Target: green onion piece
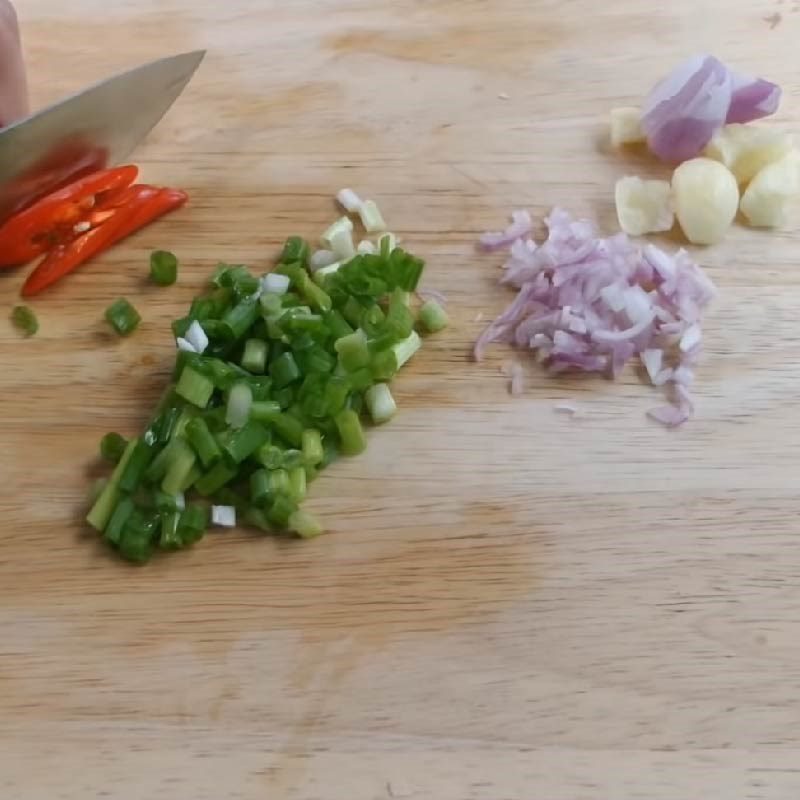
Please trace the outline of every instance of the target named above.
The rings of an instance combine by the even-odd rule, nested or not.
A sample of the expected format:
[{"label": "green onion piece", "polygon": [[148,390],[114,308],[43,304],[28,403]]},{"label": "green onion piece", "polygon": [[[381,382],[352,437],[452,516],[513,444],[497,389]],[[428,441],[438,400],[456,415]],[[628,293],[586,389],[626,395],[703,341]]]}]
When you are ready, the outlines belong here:
[{"label": "green onion piece", "polygon": [[414,331],[407,338],[393,346],[392,350],[397,360],[398,369],[404,365],[422,346],[422,342],[418,334]]},{"label": "green onion piece", "polygon": [[392,348],[375,353],[371,361],[370,367],[373,377],[379,381],[387,381],[392,379],[396,374],[399,368],[396,356]]},{"label": "green onion piece", "polygon": [[338,430],[341,442],[341,452],[346,455],[357,455],[363,452],[366,447],[366,438],[357,413],[351,409],[346,409],[336,414],[335,421]]},{"label": "green onion piece", "polygon": [[315,283],[307,273],[303,273],[302,279],[299,282],[298,288],[301,294],[311,307],[322,313],[330,312],[332,305],[332,299],[323,288]]},{"label": "green onion piece", "polygon": [[284,451],[281,466],[288,471],[305,464],[305,458],[301,449],[288,449]]},{"label": "green onion piece", "polygon": [[292,514],[297,510],[297,505],[285,494],[279,494],[275,499],[267,514],[267,518],[272,525],[282,528],[286,527]]},{"label": "green onion piece", "polygon": [[252,373],[260,374],[265,371],[268,349],[267,342],[260,339],[248,339],[245,343],[244,351],[241,361],[242,367]]},{"label": "green onion piece", "polygon": [[270,435],[268,430],[258,423],[249,421],[242,428],[233,431],[223,448],[230,462],[234,464],[239,464],[255,452],[268,441]]},{"label": "green onion piece", "polygon": [[91,508],[106,488],[109,482],[109,478],[97,478],[91,485],[88,497],[88,503]]},{"label": "green onion piece", "polygon": [[289,471],[288,475],[289,479],[289,495],[296,503],[300,503],[305,499],[307,491],[307,486],[306,473],[303,466],[297,466]]},{"label": "green onion piece", "polygon": [[247,332],[257,319],[260,306],[259,302],[251,297],[248,297],[226,312],[222,319],[223,326],[224,325],[229,339],[235,341],[241,339]]},{"label": "green onion piece", "polygon": [[192,367],[187,365],[182,371],[175,390],[178,395],[199,408],[205,408],[208,404],[214,391],[215,386],[211,379],[200,373]]},{"label": "green onion piece", "polygon": [[349,373],[347,377],[352,390],[355,392],[361,392],[373,385],[374,379],[371,371],[368,367],[364,367],[353,372]]},{"label": "green onion piece", "polygon": [[289,236],[285,243],[278,262],[284,264],[300,263],[303,267],[307,266],[310,250],[308,243],[302,237],[296,236]]},{"label": "green onion piece", "polygon": [[275,416],[272,421],[273,428],[278,435],[294,447],[300,447],[302,443],[302,437],[304,426],[301,421],[287,413],[282,413]]},{"label": "green onion piece", "polygon": [[166,511],[161,513],[160,520],[161,526],[160,530],[159,545],[160,549],[165,550],[177,550],[183,548],[183,543],[178,532],[178,528],[181,515],[181,511]]},{"label": "green onion piece", "polygon": [[448,317],[445,311],[436,301],[431,299],[426,301],[421,307],[419,311],[419,320],[424,329],[431,333],[435,333],[447,327],[449,322]]},{"label": "green onion piece", "polygon": [[360,218],[365,229],[369,233],[375,233],[386,230],[386,225],[382,215],[376,203],[371,200],[366,200],[360,206],[358,212]]},{"label": "green onion piece", "polygon": [[353,329],[339,310],[333,309],[323,317],[334,339],[339,339],[352,333]]},{"label": "green onion piece", "polygon": [[257,506],[264,506],[267,502],[270,496],[270,483],[269,474],[266,469],[259,469],[252,473],[250,477],[250,497],[252,502]]},{"label": "green onion piece", "polygon": [[174,449],[165,475],[161,484],[161,490],[167,494],[175,495],[184,489],[186,481],[195,465],[196,456],[193,450],[182,439],[176,439]]},{"label": "green onion piece", "polygon": [[183,494],[169,495],[157,489],[153,498],[155,508],[160,511],[171,511],[182,510],[184,503]]},{"label": "green onion piece", "polygon": [[296,380],[300,377],[300,370],[291,352],[285,352],[272,362],[270,369],[270,373],[276,388],[282,388]]},{"label": "green onion piece", "polygon": [[283,466],[283,449],[275,445],[267,444],[258,449],[256,456],[257,460],[268,470],[272,470],[277,469]]},{"label": "green onion piece", "polygon": [[321,524],[314,515],[308,512],[298,509],[291,514],[287,521],[288,527],[302,538],[307,539],[314,538],[323,533],[323,528]]},{"label": "green onion piece", "polygon": [[294,401],[294,392],[291,387],[287,386],[274,392],[274,400],[279,403],[280,407],[284,409],[288,408]]},{"label": "green onion piece", "polygon": [[153,282],[161,286],[168,286],[174,284],[177,278],[178,266],[178,261],[175,255],[168,251],[158,250],[151,253],[150,260],[150,272]]},{"label": "green onion piece", "polygon": [[194,504],[189,504],[181,514],[178,524],[178,535],[184,546],[189,546],[202,538],[208,525],[208,513],[204,507]]},{"label": "green onion piece", "polygon": [[123,497],[116,505],[105,529],[105,538],[110,542],[114,544],[119,544],[123,530],[129,518],[132,514],[135,508],[134,502],[128,497]]},{"label": "green onion piece", "polygon": [[366,334],[363,330],[357,329],[354,333],[336,340],[334,346],[338,354],[340,362],[346,371],[353,371],[368,364],[370,360],[370,356]]},{"label": "green onion piece", "polygon": [[358,300],[353,296],[349,296],[341,309],[341,313],[346,321],[356,329],[360,324],[361,319],[364,312],[364,308]]},{"label": "green onion piece", "polygon": [[289,474],[285,469],[279,468],[269,472],[268,477],[269,492],[271,496],[284,495],[290,495],[291,485],[290,486]]},{"label": "green onion piece", "polygon": [[194,419],[190,420],[186,427],[186,435],[189,442],[199,457],[204,467],[208,468],[218,461],[221,455],[221,450],[216,440],[210,430],[205,420],[199,417],[195,417]]},{"label": "green onion piece", "polygon": [[116,333],[122,336],[126,336],[133,332],[138,326],[141,321],[141,317],[137,310],[124,298],[120,298],[105,310],[105,317]]},{"label": "green onion piece", "polygon": [[11,316],[12,323],[27,336],[35,335],[38,331],[39,325],[37,318],[34,312],[30,307],[23,305],[18,305],[13,308]]},{"label": "green onion piece", "polygon": [[315,466],[321,463],[323,456],[323,452],[322,438],[320,432],[315,429],[307,429],[302,432],[301,445],[303,454],[306,464]]},{"label": "green onion piece", "polygon": [[261,309],[264,316],[268,318],[280,315],[283,309],[282,299],[280,294],[266,292],[261,295],[260,300]]},{"label": "green onion piece", "polygon": [[365,402],[368,409],[373,420],[376,424],[381,424],[391,419],[396,412],[397,407],[388,385],[384,383],[378,383],[369,388],[365,394]]},{"label": "green onion piece", "polygon": [[105,460],[115,464],[119,463],[127,447],[128,443],[126,439],[118,433],[112,432],[103,436],[100,443],[100,451],[101,457]]},{"label": "green onion piece", "polygon": [[142,439],[136,439],[133,451],[127,462],[119,480],[119,489],[128,493],[135,491],[142,479],[147,468],[155,455],[155,447]]},{"label": "green onion piece", "polygon": [[414,320],[412,314],[407,305],[406,300],[408,293],[400,289],[396,289],[392,294],[390,301],[389,309],[386,316],[386,328],[397,341],[407,338],[412,333]]},{"label": "green onion piece", "polygon": [[328,415],[334,415],[344,407],[350,390],[350,385],[346,378],[334,375],[328,380],[323,393],[323,398]]},{"label": "green onion piece", "polygon": [[250,408],[250,419],[259,422],[268,422],[274,419],[276,415],[280,414],[281,410],[280,404],[275,401],[267,400],[253,402]]},{"label": "green onion piece", "polygon": [[365,309],[362,315],[361,322],[361,326],[366,334],[371,337],[379,335],[385,328],[386,318],[379,305],[374,305]]},{"label": "green onion piece", "polygon": [[242,428],[246,424],[250,417],[250,413],[253,400],[251,387],[246,383],[242,382],[233,386],[229,394],[226,411],[226,423],[236,429]]},{"label": "green onion piece", "polygon": [[194,485],[195,490],[201,495],[205,497],[212,495],[232,480],[238,475],[238,469],[234,466],[228,464],[221,460],[208,472],[196,481]]},{"label": "green onion piece", "polygon": [[191,488],[195,483],[203,474],[200,463],[195,458],[195,462],[192,468],[184,479],[181,485],[181,492],[184,492]]}]

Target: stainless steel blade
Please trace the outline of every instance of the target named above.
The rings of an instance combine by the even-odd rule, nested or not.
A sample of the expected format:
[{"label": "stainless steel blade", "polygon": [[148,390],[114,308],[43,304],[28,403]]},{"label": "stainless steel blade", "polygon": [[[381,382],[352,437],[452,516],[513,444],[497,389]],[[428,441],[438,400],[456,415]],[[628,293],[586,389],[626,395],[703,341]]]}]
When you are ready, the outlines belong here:
[{"label": "stainless steel blade", "polygon": [[36,198],[79,175],[124,160],[161,119],[184,89],[204,57],[206,51],[196,51],[154,61],[96,84],[0,131],[0,220]]}]

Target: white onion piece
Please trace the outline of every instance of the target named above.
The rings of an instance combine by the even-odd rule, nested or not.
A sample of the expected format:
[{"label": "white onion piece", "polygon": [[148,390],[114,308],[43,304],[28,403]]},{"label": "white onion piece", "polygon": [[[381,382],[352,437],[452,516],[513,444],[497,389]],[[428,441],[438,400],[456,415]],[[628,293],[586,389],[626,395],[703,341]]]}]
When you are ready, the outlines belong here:
[{"label": "white onion piece", "polygon": [[209,339],[201,325],[197,320],[193,320],[186,333],[185,338],[192,346],[196,353],[201,354],[205,351],[209,343]]},{"label": "white onion piece", "polygon": [[769,116],[777,111],[781,99],[782,89],[775,84],[766,80],[736,73],[732,73],[732,92],[731,101],[726,120],[727,123],[746,123]]},{"label": "white onion piece", "polygon": [[224,527],[236,527],[236,509],[234,506],[212,505],[211,510],[211,521],[213,525]]},{"label": "white onion piece", "polygon": [[691,409],[685,387],[690,385],[700,348],[702,311],[715,295],[714,285],[683,249],[671,255],[648,243],[642,251],[624,233],[601,239],[592,223],[573,219],[567,212],[555,208],[546,220],[549,231],[548,239],[537,247],[522,246],[518,239],[511,247],[501,281],[520,290],[511,304],[483,333],[475,344],[475,357],[479,360],[489,342],[505,342],[534,350],[538,359],[553,372],[573,370],[604,373],[615,378],[630,359],[638,355],[654,386],[669,384],[676,402],[670,413],[658,409],[650,415],[669,427],[690,418]]},{"label": "white onion piece", "polygon": [[331,250],[321,249],[313,252],[309,259],[309,269],[312,273],[319,269],[330,265],[334,263],[338,260],[337,256]]},{"label": "white onion piece", "polygon": [[349,213],[357,213],[360,209],[363,203],[360,197],[350,188],[343,188],[337,193],[336,198],[337,202]]},{"label": "white onion piece", "polygon": [[277,273],[268,273],[261,278],[261,286],[264,292],[272,294],[285,294],[288,290],[290,283],[290,277]]},{"label": "white onion piece", "polygon": [[176,340],[177,349],[183,352],[195,353],[197,352],[192,344],[186,339],[182,337],[178,337]]}]

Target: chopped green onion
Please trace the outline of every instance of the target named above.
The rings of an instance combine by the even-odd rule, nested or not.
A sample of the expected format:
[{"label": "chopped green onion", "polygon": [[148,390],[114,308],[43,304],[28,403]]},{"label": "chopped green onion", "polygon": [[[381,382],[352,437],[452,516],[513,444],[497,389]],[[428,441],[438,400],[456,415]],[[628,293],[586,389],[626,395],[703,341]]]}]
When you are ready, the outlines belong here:
[{"label": "chopped green onion", "polygon": [[291,513],[287,521],[288,527],[302,538],[307,539],[314,538],[323,533],[323,527],[314,515],[299,509]]},{"label": "chopped green onion", "polygon": [[359,216],[365,229],[369,233],[374,233],[386,230],[386,224],[376,203],[370,199],[362,203],[358,211]]},{"label": "chopped green onion", "polygon": [[160,487],[165,494],[175,495],[182,491],[188,477],[195,466],[196,456],[193,450],[183,440],[175,439],[175,447],[168,467]]},{"label": "chopped green onion", "polygon": [[345,370],[352,371],[367,365],[370,360],[370,356],[366,334],[362,329],[358,329],[353,333],[337,340],[334,345],[339,357],[341,363]]},{"label": "chopped green onion", "polygon": [[272,420],[272,424],[276,433],[287,442],[295,447],[300,447],[302,443],[302,436],[304,428],[303,423],[299,420],[287,413],[282,413],[275,416]]},{"label": "chopped green onion", "polygon": [[299,263],[304,267],[307,265],[310,251],[308,243],[302,237],[296,236],[290,236],[286,241],[279,259],[279,262],[284,264]]},{"label": "chopped green onion", "polygon": [[152,460],[155,453],[155,448],[152,444],[148,444],[144,439],[135,439],[133,451],[127,461],[119,480],[119,486],[120,490],[130,493],[136,489],[141,481],[148,466]]},{"label": "chopped green onion", "polygon": [[180,510],[162,512],[160,519],[161,525],[160,529],[159,546],[161,550],[177,550],[183,548],[183,543],[178,533],[178,527],[181,515]]},{"label": "chopped green onion", "polygon": [[368,409],[373,420],[376,424],[381,424],[391,419],[396,413],[397,407],[393,397],[387,384],[383,383],[373,384],[373,386],[365,392],[365,402]]},{"label": "chopped green onion", "polygon": [[378,248],[382,258],[387,259],[391,253],[391,252],[395,250],[397,246],[397,237],[392,232],[388,232],[381,235],[378,239]]},{"label": "chopped green onion", "polygon": [[279,494],[275,499],[267,514],[267,518],[271,524],[283,529],[287,526],[292,514],[297,510],[297,506],[286,494]]},{"label": "chopped green onion", "polygon": [[283,449],[275,445],[267,444],[258,449],[256,456],[257,460],[268,470],[276,469],[283,466]]},{"label": "chopped green onion", "polygon": [[178,261],[175,255],[168,251],[158,250],[151,253],[150,260],[150,272],[153,282],[161,286],[168,286],[174,284],[177,278],[178,266]]},{"label": "chopped green onion", "polygon": [[307,491],[307,486],[306,473],[303,466],[296,466],[288,472],[289,484],[289,496],[298,504],[305,499]]},{"label": "chopped green onion", "polygon": [[267,342],[261,339],[249,339],[245,342],[245,346],[241,362],[242,367],[252,373],[258,374],[263,373],[265,369],[268,351],[268,347]]},{"label": "chopped green onion", "polygon": [[255,505],[260,506],[265,505],[270,496],[270,487],[269,474],[266,469],[259,469],[252,473],[250,477],[250,496],[251,500]]},{"label": "chopped green onion", "polygon": [[324,454],[321,435],[319,431],[314,429],[307,429],[302,432],[301,444],[303,455],[307,464],[315,466],[322,462]]},{"label": "chopped green onion", "polygon": [[127,447],[128,443],[124,437],[114,431],[107,434],[101,439],[100,448],[101,457],[105,460],[115,464],[119,463]]},{"label": "chopped green onion", "polygon": [[319,285],[324,285],[326,280],[329,276],[333,275],[340,269],[344,262],[337,261],[324,267],[319,268],[314,272],[313,281]]},{"label": "chopped green onion", "polygon": [[258,423],[249,421],[241,428],[232,432],[223,449],[232,464],[239,464],[255,452],[268,441],[270,435],[268,430]]},{"label": "chopped green onion", "polygon": [[260,306],[259,301],[251,297],[248,297],[235,306],[228,310],[222,318],[222,323],[230,340],[238,340],[242,338],[257,319]]},{"label": "chopped green onion", "polygon": [[[272,298],[277,298],[288,291],[290,284],[290,280],[288,276],[273,272],[264,276],[261,283],[264,293],[261,299],[262,305],[265,311],[275,306]],[[280,302],[277,303],[277,310],[280,310]]]},{"label": "chopped green onion", "polygon": [[221,455],[221,450],[215,438],[211,432],[205,420],[199,417],[196,417],[189,421],[186,427],[186,435],[191,445],[194,449],[204,467],[208,468],[217,462]]},{"label": "chopped green onion", "polygon": [[393,346],[392,350],[397,360],[397,366],[399,370],[422,346],[422,342],[419,336],[416,332],[412,332],[407,338]]},{"label": "chopped green onion", "polygon": [[104,532],[105,538],[113,544],[118,544],[120,540],[124,528],[129,518],[132,514],[135,508],[134,502],[128,497],[124,497],[117,504],[112,513]]},{"label": "chopped green onion", "polygon": [[426,301],[421,307],[419,311],[419,320],[424,329],[431,333],[435,333],[447,327],[449,321],[446,313],[442,307],[436,301],[431,299]]},{"label": "chopped green onion", "polygon": [[250,411],[250,419],[259,422],[270,422],[276,415],[280,414],[281,410],[280,404],[275,401],[267,400],[255,401],[251,404]]},{"label": "chopped green onion", "polygon": [[181,514],[178,526],[178,535],[184,546],[188,546],[201,539],[208,525],[208,516],[206,510],[201,505],[189,504]]},{"label": "chopped green onion", "polygon": [[340,436],[342,453],[346,455],[357,455],[364,451],[366,447],[366,438],[357,413],[351,409],[346,409],[338,413],[335,418],[335,422]]},{"label": "chopped green onion", "polygon": [[301,373],[294,357],[291,352],[285,352],[270,364],[270,374],[277,388],[282,388],[295,381],[299,378]]},{"label": "chopped green onion", "polygon": [[137,310],[124,298],[120,298],[107,308],[105,313],[105,317],[116,333],[122,336],[126,336],[133,332],[138,326],[141,321],[141,317]]},{"label": "chopped green onion", "polygon": [[34,312],[30,307],[23,305],[18,305],[13,308],[11,316],[12,323],[27,336],[35,335],[38,331],[39,325],[37,318]]},{"label": "chopped green onion", "polygon": [[206,497],[215,493],[238,475],[238,470],[236,466],[220,461],[208,472],[196,481],[194,485],[195,490],[202,496]]},{"label": "chopped green onion", "polygon": [[290,485],[289,474],[286,469],[281,468],[269,471],[268,478],[269,492],[271,496],[284,495],[290,495],[291,487]]},{"label": "chopped green onion", "polygon": [[242,428],[250,418],[251,407],[253,400],[251,387],[246,383],[242,382],[234,385],[231,390],[228,398],[226,414],[226,423],[236,429]]},{"label": "chopped green onion", "polygon": [[186,366],[182,371],[175,390],[178,395],[199,408],[205,408],[208,404],[214,391],[214,383],[206,376],[198,372],[190,366]]}]

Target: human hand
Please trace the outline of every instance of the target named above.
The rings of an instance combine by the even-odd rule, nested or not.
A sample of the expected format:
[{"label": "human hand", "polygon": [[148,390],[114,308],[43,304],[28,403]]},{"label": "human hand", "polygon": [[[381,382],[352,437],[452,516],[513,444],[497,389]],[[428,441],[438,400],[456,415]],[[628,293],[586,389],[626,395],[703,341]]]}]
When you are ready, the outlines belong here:
[{"label": "human hand", "polygon": [[0,128],[28,114],[28,102],[27,87],[16,14],[10,0],[0,0]]}]

